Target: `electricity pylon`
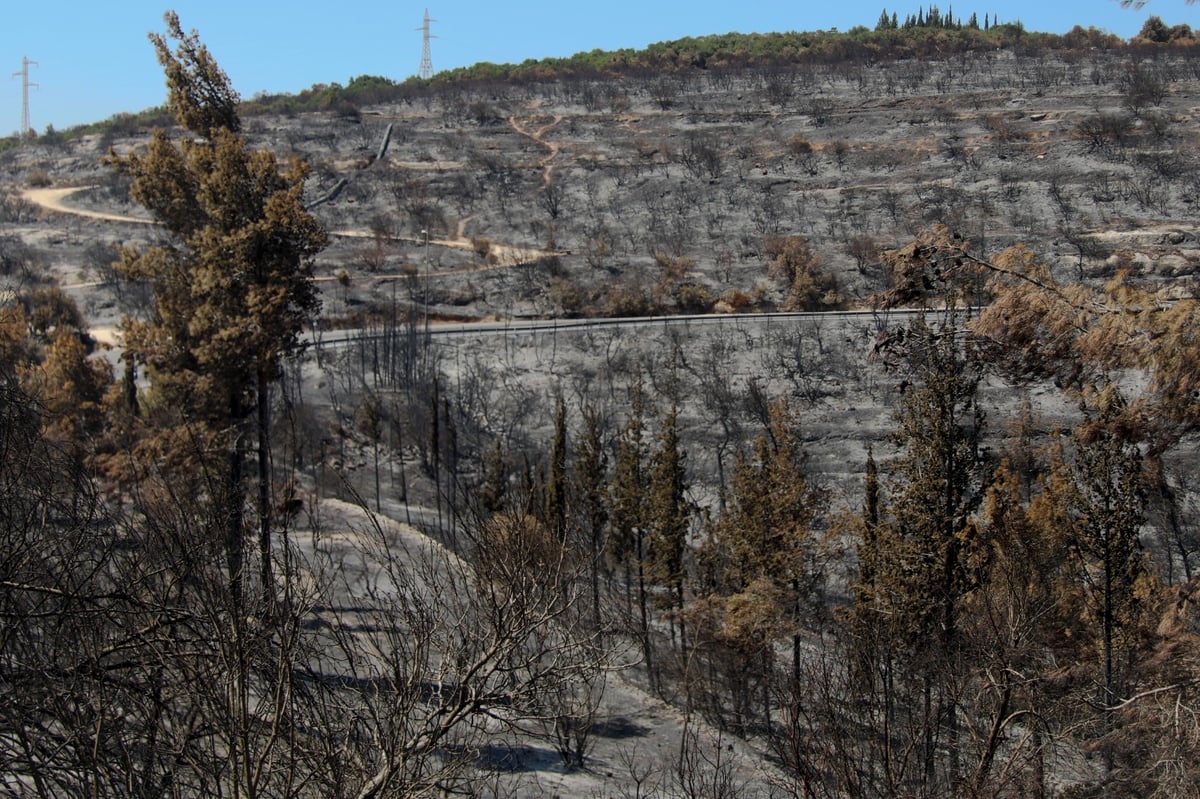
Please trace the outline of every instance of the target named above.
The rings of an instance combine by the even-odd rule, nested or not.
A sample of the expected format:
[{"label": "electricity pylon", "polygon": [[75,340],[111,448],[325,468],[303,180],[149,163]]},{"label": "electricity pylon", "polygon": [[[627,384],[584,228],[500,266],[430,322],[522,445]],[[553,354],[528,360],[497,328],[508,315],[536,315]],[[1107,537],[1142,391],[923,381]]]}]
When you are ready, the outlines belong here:
[{"label": "electricity pylon", "polygon": [[31,127],[29,109],[29,88],[38,88],[38,84],[29,82],[29,69],[30,65],[37,66],[37,62],[23,57],[21,70],[12,74],[12,77],[22,77],[22,105],[21,124],[19,136],[23,140],[31,135]]},{"label": "electricity pylon", "polygon": [[427,7],[424,14],[424,21],[422,26],[415,30],[423,31],[423,44],[422,55],[418,74],[421,79],[429,79],[433,73],[431,54],[430,40],[437,37],[431,35],[430,28],[430,24],[437,21],[430,18]]}]

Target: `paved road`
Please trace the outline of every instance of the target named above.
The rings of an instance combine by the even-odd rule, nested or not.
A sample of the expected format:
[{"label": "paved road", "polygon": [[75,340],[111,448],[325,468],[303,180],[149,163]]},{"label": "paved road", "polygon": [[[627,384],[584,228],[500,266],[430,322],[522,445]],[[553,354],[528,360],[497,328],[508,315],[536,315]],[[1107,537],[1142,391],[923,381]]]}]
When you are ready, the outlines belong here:
[{"label": "paved road", "polygon": [[[429,337],[446,339],[482,335],[509,335],[610,328],[646,329],[675,327],[751,324],[765,324],[844,319],[869,320],[875,318],[885,319],[891,322],[912,318],[924,312],[908,309],[809,312],[685,315],[591,319],[523,320],[441,323],[431,324],[428,329]],[[318,338],[322,346],[334,346],[360,340],[365,336],[383,336],[378,330],[356,328],[352,329],[323,331]]]}]

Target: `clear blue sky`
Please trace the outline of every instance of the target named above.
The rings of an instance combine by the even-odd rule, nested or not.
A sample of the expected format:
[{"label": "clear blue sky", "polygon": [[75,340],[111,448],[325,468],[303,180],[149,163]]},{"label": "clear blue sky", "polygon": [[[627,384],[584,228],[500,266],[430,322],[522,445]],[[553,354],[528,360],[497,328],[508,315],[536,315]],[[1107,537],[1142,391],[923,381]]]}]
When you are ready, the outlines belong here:
[{"label": "clear blue sky", "polygon": [[[296,92],[316,83],[341,82],[366,73],[400,80],[417,72],[421,53],[420,27],[425,5],[404,0],[174,0],[70,0],[42,5],[31,0],[6,0],[0,31],[0,67],[6,75],[20,70],[23,55],[39,63],[31,69],[30,122],[40,132],[49,123],[60,129],[158,105],[165,99],[162,75],[146,37],[147,31],[163,31],[162,13],[170,7],[178,12],[185,30],[195,28],[245,98],[260,92]],[[639,48],[653,42],[711,33],[792,31],[873,26],[884,6],[903,17],[930,2],[906,4],[876,0],[689,0],[578,2],[571,0],[446,0],[428,5],[434,32],[432,55],[435,71],[485,61],[514,62],[593,49]],[[936,4],[958,16],[999,12],[1003,21],[1021,20],[1029,30],[1064,32],[1076,24],[1100,28],[1127,38],[1137,33],[1148,14],[1156,14],[1169,24],[1185,22],[1200,29],[1200,4],[1189,6],[1182,0],[1151,0],[1142,10],[1122,9],[1116,0],[985,0],[974,8],[965,0],[943,2]],[[21,120],[21,79],[8,77],[0,85],[0,136],[16,132]]]}]

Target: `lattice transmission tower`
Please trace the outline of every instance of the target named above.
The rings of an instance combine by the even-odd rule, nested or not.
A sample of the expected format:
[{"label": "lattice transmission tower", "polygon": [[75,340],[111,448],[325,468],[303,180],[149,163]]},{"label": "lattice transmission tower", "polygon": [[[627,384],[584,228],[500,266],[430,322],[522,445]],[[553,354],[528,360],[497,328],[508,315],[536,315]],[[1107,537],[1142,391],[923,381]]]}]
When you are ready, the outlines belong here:
[{"label": "lattice transmission tower", "polygon": [[423,42],[422,55],[418,74],[421,79],[430,79],[433,73],[430,40],[438,37],[431,35],[430,27],[431,23],[438,21],[430,18],[427,7],[425,10],[423,25],[415,30],[423,31]]},{"label": "lattice transmission tower", "polygon": [[12,77],[22,77],[22,102],[21,125],[18,136],[22,139],[29,137],[31,130],[31,126],[29,110],[29,88],[38,88],[38,84],[29,82],[29,66],[37,66],[37,61],[32,61],[27,57],[23,57],[21,70],[13,73]]}]

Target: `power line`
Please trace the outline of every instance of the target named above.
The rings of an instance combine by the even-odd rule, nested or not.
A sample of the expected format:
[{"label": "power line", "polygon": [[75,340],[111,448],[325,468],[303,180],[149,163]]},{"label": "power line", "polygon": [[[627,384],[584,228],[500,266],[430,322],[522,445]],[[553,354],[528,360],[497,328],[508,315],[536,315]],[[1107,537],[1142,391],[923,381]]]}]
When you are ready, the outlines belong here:
[{"label": "power line", "polygon": [[430,18],[427,7],[424,14],[424,20],[423,25],[415,30],[423,31],[423,44],[422,55],[418,74],[421,79],[429,79],[433,73],[430,40],[437,37],[430,34],[430,24],[437,21]]},{"label": "power line", "polygon": [[12,74],[12,77],[22,77],[22,105],[21,124],[18,136],[23,139],[29,137],[32,131],[29,110],[29,88],[39,88],[38,84],[29,82],[29,65],[37,66],[38,62],[23,57],[21,70]]}]

